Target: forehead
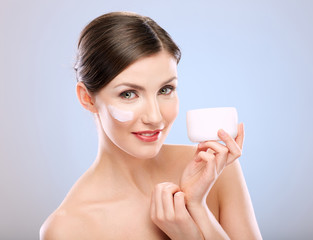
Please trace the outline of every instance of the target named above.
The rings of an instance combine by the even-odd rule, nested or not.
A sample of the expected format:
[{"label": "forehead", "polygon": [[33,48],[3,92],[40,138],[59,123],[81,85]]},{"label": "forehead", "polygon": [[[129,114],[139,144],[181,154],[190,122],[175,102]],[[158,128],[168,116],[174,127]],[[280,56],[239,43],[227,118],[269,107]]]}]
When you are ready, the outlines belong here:
[{"label": "forehead", "polygon": [[166,51],[162,51],[158,53],[147,57],[141,58],[129,66],[108,84],[108,86],[115,86],[125,82],[140,84],[142,85],[162,82],[169,79],[173,77],[177,77],[177,62],[175,58]]}]

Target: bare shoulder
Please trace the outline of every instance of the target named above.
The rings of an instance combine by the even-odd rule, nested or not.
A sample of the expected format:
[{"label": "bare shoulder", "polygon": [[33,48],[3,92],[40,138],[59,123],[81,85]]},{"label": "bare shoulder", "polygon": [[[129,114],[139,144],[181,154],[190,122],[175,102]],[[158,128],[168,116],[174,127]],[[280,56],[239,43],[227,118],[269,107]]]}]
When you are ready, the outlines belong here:
[{"label": "bare shoulder", "polygon": [[177,145],[167,144],[163,146],[164,150],[171,158],[175,159],[179,159],[185,163],[188,163],[193,157],[197,149],[197,145]]},{"label": "bare shoulder", "polygon": [[58,209],[50,215],[43,224],[40,229],[40,240],[51,240],[60,239],[58,240],[67,239],[88,239],[85,232],[87,225],[87,223],[82,217],[63,209]]},{"label": "bare shoulder", "polygon": [[[103,237],[103,236],[107,237],[110,232],[108,230],[110,226],[98,216],[107,217],[111,212],[106,210],[110,207],[106,204],[100,204],[102,200],[96,192],[100,192],[93,189],[95,187],[95,183],[90,181],[90,179],[85,175],[76,182],[61,204],[44,222],[40,229],[40,240],[54,240],[56,239],[61,240],[65,239],[69,240],[73,239],[77,240],[86,239],[96,239],[100,236]],[[99,223],[102,222],[101,228],[99,228]],[[92,188],[88,185],[94,186]]]},{"label": "bare shoulder", "polygon": [[86,209],[87,203],[89,199],[83,197],[87,194],[92,195],[91,191],[86,186],[88,182],[87,179],[86,173],[80,177],[69,191],[59,207],[47,218],[43,224],[40,229],[40,240],[69,239],[86,239],[90,238],[90,217],[87,213]]}]

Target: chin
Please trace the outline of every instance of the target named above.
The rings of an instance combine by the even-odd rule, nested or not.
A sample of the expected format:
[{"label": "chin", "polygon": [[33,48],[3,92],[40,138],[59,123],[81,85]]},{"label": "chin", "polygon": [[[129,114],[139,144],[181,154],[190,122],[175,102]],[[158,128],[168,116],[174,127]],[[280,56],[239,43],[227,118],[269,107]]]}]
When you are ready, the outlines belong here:
[{"label": "chin", "polygon": [[156,157],[158,155],[163,144],[159,145],[161,146],[157,146],[141,147],[140,149],[140,153],[136,152],[130,153],[129,154],[136,158],[141,159],[150,159]]},{"label": "chin", "polygon": [[162,148],[165,138],[163,135],[162,138],[158,139],[159,140],[153,143],[147,143],[141,144],[143,143],[138,144],[138,142],[128,149],[132,151],[128,153],[131,155],[139,159],[149,159],[154,158],[160,153],[160,149]]}]

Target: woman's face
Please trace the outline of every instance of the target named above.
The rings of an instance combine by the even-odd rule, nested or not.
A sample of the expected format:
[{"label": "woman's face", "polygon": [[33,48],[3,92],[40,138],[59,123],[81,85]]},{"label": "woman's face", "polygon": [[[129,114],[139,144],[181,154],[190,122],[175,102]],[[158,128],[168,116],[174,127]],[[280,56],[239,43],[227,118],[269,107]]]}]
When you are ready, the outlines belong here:
[{"label": "woman's face", "polygon": [[151,158],[157,155],[178,113],[179,102],[176,90],[177,84],[177,60],[165,51],[162,51],[154,55],[140,59],[135,62],[123,71],[97,94],[95,98],[95,103],[98,110],[103,130],[110,141],[126,153],[138,158]]}]

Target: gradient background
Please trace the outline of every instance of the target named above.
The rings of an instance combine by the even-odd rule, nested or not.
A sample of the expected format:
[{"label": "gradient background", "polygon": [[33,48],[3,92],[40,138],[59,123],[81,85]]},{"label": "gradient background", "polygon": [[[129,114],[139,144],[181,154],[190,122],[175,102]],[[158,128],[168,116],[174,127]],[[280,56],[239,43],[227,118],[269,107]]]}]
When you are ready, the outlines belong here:
[{"label": "gradient background", "polygon": [[72,68],[75,58],[75,50],[80,31],[92,19],[106,12],[122,10],[137,12],[151,17],[170,33],[183,52],[179,70],[180,112],[166,143],[190,144],[186,134],[185,115],[187,110],[195,108],[233,106],[237,108],[240,120],[245,123],[246,137],[241,163],[254,206],[259,225],[264,239],[313,239],[313,189],[312,185],[313,155],[312,150],[313,124],[313,83],[313,1],[298,0],[212,1],[183,1],[173,0],[145,1],[141,0],[89,1],[40,0],[17,1],[1,0],[0,13],[0,108],[0,240],[37,239],[40,226],[47,217],[61,202],[78,177],[88,168],[96,156],[97,146],[97,133],[91,114],[81,107],[75,93],[76,80]]}]

